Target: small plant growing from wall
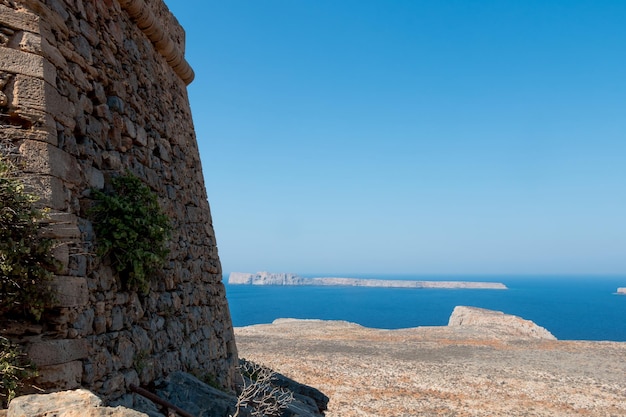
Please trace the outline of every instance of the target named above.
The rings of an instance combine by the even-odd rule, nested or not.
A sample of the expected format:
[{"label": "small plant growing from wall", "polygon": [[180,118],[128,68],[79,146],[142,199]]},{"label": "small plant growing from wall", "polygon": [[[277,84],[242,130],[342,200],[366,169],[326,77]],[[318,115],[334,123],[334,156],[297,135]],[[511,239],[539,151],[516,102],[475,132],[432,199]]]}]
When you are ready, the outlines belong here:
[{"label": "small plant growing from wall", "polygon": [[119,273],[123,286],[128,290],[137,290],[145,294],[149,291],[151,278],[164,263],[169,252],[166,245],[171,229],[170,220],[163,212],[158,203],[156,194],[137,177],[129,173],[112,179],[110,187],[103,190],[92,190],[92,194],[97,203],[88,211],[93,220],[96,236],[97,254],[102,257],[109,256],[113,267]]},{"label": "small plant growing from wall", "polygon": [[6,154],[7,148],[3,145],[0,154],[0,317],[11,318],[25,318],[39,320],[43,311],[53,300],[51,283],[57,263],[52,254],[53,240],[41,237],[42,220],[46,217],[45,211],[32,206],[39,198],[25,191],[25,187],[15,163]]}]

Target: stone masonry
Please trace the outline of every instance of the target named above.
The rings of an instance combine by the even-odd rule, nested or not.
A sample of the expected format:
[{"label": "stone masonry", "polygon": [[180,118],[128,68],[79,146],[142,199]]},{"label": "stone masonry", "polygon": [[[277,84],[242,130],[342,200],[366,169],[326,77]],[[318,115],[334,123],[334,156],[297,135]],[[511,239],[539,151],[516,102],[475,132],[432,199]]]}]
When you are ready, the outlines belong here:
[{"label": "stone masonry", "polygon": [[[34,187],[51,214],[47,234],[58,242],[55,254],[63,266],[55,281],[58,301],[37,324],[3,322],[0,333],[22,343],[40,371],[39,386],[52,390],[86,387],[111,402],[127,402],[129,384],[148,385],[174,371],[180,370],[211,378],[226,387],[232,387],[238,359],[212,223],[186,89],[195,75],[184,58],[184,31],[161,0],[0,0],[0,141],[9,142],[18,149]],[[169,261],[147,295],[125,291],[107,261],[95,256],[93,227],[86,215],[92,187],[102,189],[113,175],[130,172],[142,179],[159,197],[160,204],[173,222]]]}]

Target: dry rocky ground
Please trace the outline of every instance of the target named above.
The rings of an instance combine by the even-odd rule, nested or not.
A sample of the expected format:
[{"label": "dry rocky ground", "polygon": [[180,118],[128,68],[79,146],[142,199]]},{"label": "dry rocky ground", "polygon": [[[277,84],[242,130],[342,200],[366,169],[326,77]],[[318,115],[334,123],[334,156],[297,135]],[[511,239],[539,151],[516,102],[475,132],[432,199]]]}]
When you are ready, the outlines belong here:
[{"label": "dry rocky ground", "polygon": [[608,342],[556,341],[543,329],[527,321],[502,315],[482,320],[483,311],[465,311],[466,315],[447,326],[392,330],[369,329],[352,323],[309,320],[279,320],[272,324],[237,328],[235,332],[240,356],[265,365],[302,383],[316,387],[330,397],[328,417],[375,416],[453,416],[457,417],[478,416],[594,416],[626,416],[626,343]]}]

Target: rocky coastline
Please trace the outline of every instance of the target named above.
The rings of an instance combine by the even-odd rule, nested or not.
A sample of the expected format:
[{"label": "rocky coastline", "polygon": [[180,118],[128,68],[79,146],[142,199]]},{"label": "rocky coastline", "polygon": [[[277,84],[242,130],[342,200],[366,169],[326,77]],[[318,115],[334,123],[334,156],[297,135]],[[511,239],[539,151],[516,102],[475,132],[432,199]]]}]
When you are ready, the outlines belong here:
[{"label": "rocky coastline", "polygon": [[263,272],[251,273],[231,272],[229,276],[228,283],[232,285],[278,285],[287,286],[291,285],[296,286],[344,286],[367,287],[394,288],[421,288],[425,289],[429,288],[448,289],[488,289],[505,290],[508,288],[504,284],[497,282],[450,281],[401,280],[366,279],[360,278],[322,277],[307,278],[291,273],[275,273]]},{"label": "rocky coastline", "polygon": [[528,320],[498,312],[468,307],[456,307],[447,326],[389,330],[367,328],[348,322],[332,321],[281,319],[269,324],[235,328],[235,336],[240,355],[269,367],[300,382],[316,387],[330,397],[326,417],[471,416],[524,416],[547,417],[596,416],[625,416],[626,370],[626,343],[557,340],[549,331]]}]

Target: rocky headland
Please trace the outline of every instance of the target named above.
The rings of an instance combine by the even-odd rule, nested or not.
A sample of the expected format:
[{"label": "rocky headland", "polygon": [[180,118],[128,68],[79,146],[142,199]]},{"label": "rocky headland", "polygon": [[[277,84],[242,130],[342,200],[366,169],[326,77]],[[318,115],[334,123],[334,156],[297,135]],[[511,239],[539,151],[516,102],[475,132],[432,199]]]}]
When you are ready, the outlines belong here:
[{"label": "rocky headland", "polygon": [[240,356],[265,365],[289,377],[319,389],[330,397],[327,417],[374,416],[378,417],[421,416],[543,416],[547,417],[596,416],[626,416],[626,342],[559,341],[547,330],[528,320],[498,312],[468,307],[456,307],[447,326],[389,330],[366,328],[349,322],[282,319],[269,324],[235,328],[236,340]]},{"label": "rocky headland", "polygon": [[501,290],[507,288],[504,284],[496,282],[449,281],[398,280],[369,279],[357,278],[325,277],[306,278],[292,273],[275,273],[263,272],[251,273],[231,272],[228,281],[230,285],[281,285],[285,286],[289,285],[310,286],[347,286],[370,287],[399,288],[429,288],[452,289],[496,289]]}]

